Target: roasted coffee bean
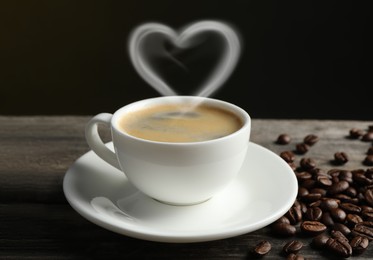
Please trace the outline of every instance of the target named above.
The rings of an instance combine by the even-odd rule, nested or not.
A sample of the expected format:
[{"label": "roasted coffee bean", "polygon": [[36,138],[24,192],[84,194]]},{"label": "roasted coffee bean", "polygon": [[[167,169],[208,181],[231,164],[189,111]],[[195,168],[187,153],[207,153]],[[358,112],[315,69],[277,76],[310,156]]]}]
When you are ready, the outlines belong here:
[{"label": "roasted coffee bean", "polygon": [[344,210],[345,212],[359,214],[361,211],[361,207],[358,206],[350,203],[341,203],[340,206],[340,208]]},{"label": "roasted coffee bean", "polygon": [[305,258],[301,255],[296,254],[292,253],[290,254],[285,258],[288,260],[304,260]]},{"label": "roasted coffee bean", "polygon": [[311,207],[309,208],[308,208],[306,213],[305,215],[306,219],[313,221],[319,221],[321,219],[322,215],[322,210],[318,207]]},{"label": "roasted coffee bean", "polygon": [[349,213],[348,215],[347,213],[346,219],[347,225],[351,226],[349,227],[353,227],[357,224],[361,222],[363,222],[363,220],[359,215],[355,214],[353,214]]},{"label": "roasted coffee bean", "polygon": [[321,195],[323,197],[327,194],[327,190],[322,188],[314,188],[310,190],[310,193],[317,193]]},{"label": "roasted coffee bean", "polygon": [[276,234],[282,236],[287,236],[285,237],[294,236],[296,233],[296,227],[292,225],[285,223],[275,223],[271,226],[271,230]]},{"label": "roasted coffee bean", "polygon": [[342,181],[344,180],[337,182],[332,184],[329,189],[329,191],[328,189],[329,194],[336,194],[340,193],[344,191],[349,187],[349,183],[346,181]]},{"label": "roasted coffee bean", "polygon": [[357,139],[364,135],[365,132],[363,130],[356,128],[354,128],[350,130],[349,133],[349,137],[352,139]]},{"label": "roasted coffee bean", "polygon": [[373,141],[373,132],[371,131],[369,132],[368,132],[363,135],[361,140],[365,142],[369,142]]},{"label": "roasted coffee bean", "polygon": [[337,165],[342,165],[348,162],[348,155],[346,153],[342,152],[338,152],[334,154],[334,159],[333,163]]},{"label": "roasted coffee bean", "polygon": [[291,253],[293,253],[295,254],[299,252],[303,246],[303,243],[299,241],[295,240],[294,240],[287,242],[283,247],[283,252],[287,255]]},{"label": "roasted coffee bean", "polygon": [[295,163],[294,162],[290,162],[289,164],[288,162],[289,167],[294,171],[298,168],[297,167]]},{"label": "roasted coffee bean", "polygon": [[302,187],[299,187],[298,190],[298,197],[300,197],[300,198],[310,193],[309,192],[306,188]]},{"label": "roasted coffee bean", "polygon": [[291,141],[291,137],[287,134],[280,134],[277,139],[276,143],[278,144],[285,145],[290,143]]},{"label": "roasted coffee bean", "polygon": [[337,230],[332,230],[331,232],[331,236],[332,238],[341,239],[346,242],[348,242],[348,240],[346,236],[344,235],[343,234],[343,233]]},{"label": "roasted coffee bean", "polygon": [[368,128],[368,132],[372,132],[373,130],[373,125],[369,125]]},{"label": "roasted coffee bean", "polygon": [[327,242],[330,237],[324,233],[323,233],[321,234],[320,234],[316,236],[312,239],[312,246],[318,249],[323,249],[326,245]]},{"label": "roasted coffee bean", "polygon": [[310,170],[315,168],[316,166],[316,161],[311,158],[303,158],[300,160],[300,164],[301,168],[305,169],[306,170]]},{"label": "roasted coffee bean", "polygon": [[283,223],[290,224],[290,222],[288,218],[284,216],[280,217],[278,220],[277,219],[275,223]]},{"label": "roasted coffee bean", "polygon": [[364,165],[369,166],[373,166],[373,155],[367,155],[364,160],[363,163]]},{"label": "roasted coffee bean", "polygon": [[353,229],[352,230],[352,234],[355,236],[362,236],[368,238],[370,242],[371,241],[373,240],[373,222],[369,221],[362,221],[364,222],[357,223]]},{"label": "roasted coffee bean", "polygon": [[318,142],[319,141],[319,137],[315,135],[311,134],[310,134],[305,137],[304,138],[303,142],[308,145],[311,146]]},{"label": "roasted coffee bean", "polygon": [[357,194],[357,190],[353,187],[350,186],[349,188],[344,191],[344,193],[351,197],[355,197]]},{"label": "roasted coffee bean", "polygon": [[331,216],[334,221],[334,222],[338,222],[342,223],[345,220],[347,215],[346,215],[345,211],[339,208],[334,208],[336,209],[331,209],[329,212]]},{"label": "roasted coffee bean", "polygon": [[296,143],[295,149],[295,153],[302,155],[303,154],[307,153],[309,149],[309,146],[307,144],[303,143],[298,143],[297,145]]},{"label": "roasted coffee bean", "polygon": [[351,248],[352,246],[353,253],[354,255],[358,255],[361,254],[366,251],[366,250],[369,245],[369,240],[365,237],[359,236],[355,236],[357,237],[352,238],[350,242]]},{"label": "roasted coffee bean", "polygon": [[332,209],[338,208],[339,206],[339,200],[331,198],[326,198],[321,201],[320,208],[324,210],[329,211]]},{"label": "roasted coffee bean", "polygon": [[344,180],[350,183],[353,183],[353,180],[352,176],[353,176],[351,171],[343,170],[339,173],[338,177],[340,180]]},{"label": "roasted coffee bean", "polygon": [[372,179],[373,179],[373,168],[368,168],[370,169],[366,169],[365,174],[367,178]]},{"label": "roasted coffee bean", "polygon": [[327,175],[329,175],[333,177],[336,176],[338,177],[340,174],[342,170],[338,169],[330,169],[327,173]]},{"label": "roasted coffee bean", "polygon": [[332,253],[338,256],[340,256],[346,258],[351,256],[352,254],[352,248],[348,242],[343,239],[339,238],[329,238],[326,244],[326,248]]},{"label": "roasted coffee bean", "polygon": [[305,233],[311,235],[317,235],[325,231],[327,228],[323,223],[316,221],[303,221],[300,226],[300,229]]},{"label": "roasted coffee bean", "polygon": [[341,223],[335,223],[333,227],[333,230],[341,232],[345,237],[349,236],[351,232],[350,228],[349,228],[345,225]]},{"label": "roasted coffee bean", "polygon": [[302,215],[301,208],[293,205],[288,211],[285,215],[289,220],[292,225],[296,224],[302,220]]},{"label": "roasted coffee bean", "polygon": [[312,179],[306,179],[308,180],[304,180],[301,184],[304,188],[311,189],[313,189],[316,185],[316,181]]},{"label": "roasted coffee bean", "polygon": [[364,210],[363,210],[361,215],[364,220],[367,221],[373,221],[373,209],[366,209]]},{"label": "roasted coffee bean", "polygon": [[261,256],[259,257],[266,255],[271,249],[271,245],[269,241],[264,240],[260,242],[253,248],[253,253],[257,256]]},{"label": "roasted coffee bean", "polygon": [[334,221],[331,216],[329,212],[323,212],[322,217],[320,221],[325,225],[329,227],[335,226],[333,225],[335,224]]},{"label": "roasted coffee bean", "polygon": [[355,183],[362,186],[366,186],[372,184],[373,180],[365,176],[365,172],[358,172],[353,175],[353,179]]},{"label": "roasted coffee bean", "polygon": [[371,189],[367,189],[364,193],[365,201],[371,206],[373,206],[373,188]]},{"label": "roasted coffee bean", "polygon": [[329,177],[325,176],[318,176],[317,179],[317,183],[322,187],[330,187],[333,183],[332,181]]},{"label": "roasted coffee bean", "polygon": [[293,152],[289,151],[284,151],[280,153],[280,157],[287,162],[290,163],[294,162],[295,158],[295,156]]},{"label": "roasted coffee bean", "polygon": [[312,174],[308,172],[304,171],[300,172],[295,174],[298,181],[301,182],[305,181],[306,180],[310,180],[312,178]]},{"label": "roasted coffee bean", "polygon": [[371,146],[367,151],[367,155],[373,155],[373,146]]},{"label": "roasted coffee bean", "polygon": [[308,203],[314,202],[319,200],[323,197],[322,196],[320,193],[310,193],[302,197],[302,201],[304,201]]}]

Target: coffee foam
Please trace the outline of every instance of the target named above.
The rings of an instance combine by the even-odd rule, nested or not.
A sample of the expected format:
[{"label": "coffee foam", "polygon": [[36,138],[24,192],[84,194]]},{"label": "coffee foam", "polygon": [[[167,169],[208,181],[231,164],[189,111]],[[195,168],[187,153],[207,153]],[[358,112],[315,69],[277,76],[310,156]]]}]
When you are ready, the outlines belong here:
[{"label": "coffee foam", "polygon": [[205,105],[194,106],[188,105],[164,104],[166,105],[157,105],[131,112],[123,116],[119,121],[119,128],[130,135],[147,140],[163,142],[196,142],[210,140],[222,137],[230,134],[236,131],[242,127],[243,123],[237,116],[230,112],[223,109]]}]

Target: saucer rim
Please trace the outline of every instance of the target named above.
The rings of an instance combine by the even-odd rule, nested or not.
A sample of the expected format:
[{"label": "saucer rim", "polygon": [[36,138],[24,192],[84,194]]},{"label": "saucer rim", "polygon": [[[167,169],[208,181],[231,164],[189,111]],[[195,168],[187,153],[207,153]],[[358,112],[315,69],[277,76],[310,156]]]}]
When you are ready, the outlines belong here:
[{"label": "saucer rim", "polygon": [[[121,221],[119,226],[111,221],[106,221],[100,218],[98,213],[92,215],[92,210],[85,205],[86,201],[82,201],[74,195],[74,189],[68,186],[69,177],[72,173],[72,168],[84,158],[90,156],[95,153],[91,150],[87,152],[74,161],[74,162],[66,171],[63,181],[63,191],[66,198],[71,207],[79,214],[91,222],[97,225],[113,232],[134,238],[157,242],[178,243],[190,243],[211,241],[233,237],[249,233],[264,227],[272,223],[279,218],[284,215],[293,204],[297,196],[298,186],[295,175],[290,167],[285,161],[272,151],[260,145],[250,141],[248,145],[254,147],[251,149],[260,149],[268,153],[272,156],[271,160],[275,160],[289,171],[289,185],[288,189],[292,189],[291,195],[275,213],[270,213],[260,221],[249,223],[231,226],[227,229],[218,229],[218,231],[212,229],[199,232],[195,230],[189,232],[185,231],[181,232],[163,231],[157,229],[145,228],[138,224],[134,225],[133,223]],[[112,146],[112,142],[107,142],[106,146]]]}]

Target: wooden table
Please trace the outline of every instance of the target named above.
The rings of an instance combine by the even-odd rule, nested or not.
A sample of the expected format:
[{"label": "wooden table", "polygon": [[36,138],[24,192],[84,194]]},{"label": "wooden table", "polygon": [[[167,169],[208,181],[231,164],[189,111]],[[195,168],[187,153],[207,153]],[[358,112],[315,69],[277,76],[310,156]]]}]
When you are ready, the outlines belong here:
[{"label": "wooden table", "polygon": [[[269,240],[272,244],[272,249],[265,259],[279,259],[282,246],[291,239],[301,240],[305,244],[300,253],[308,259],[326,259],[326,256],[310,246],[310,239],[306,237],[281,238],[273,236],[269,227],[247,234],[227,239],[202,243],[180,244],[173,244],[144,241],[128,237],[111,232],[93,224],[82,217],[72,209],[65,199],[62,189],[62,181],[67,168],[78,158],[89,150],[84,137],[84,127],[90,117],[67,116],[55,117],[0,117],[0,259],[85,259],[100,258],[109,259],[114,258],[129,259],[133,258],[198,259],[245,259],[250,258],[249,250],[260,240]],[[353,121],[289,120],[266,120],[254,119],[252,125],[252,135],[251,140],[277,153],[286,150],[293,150],[296,142],[301,142],[306,134],[317,134],[321,139],[305,156],[315,159],[319,168],[328,169],[334,167],[329,163],[336,151],[344,151],[349,155],[350,161],[340,168],[346,169],[369,168],[361,164],[366,151],[371,144],[357,140],[350,140],[345,137],[353,127],[365,129],[373,122]],[[287,133],[294,139],[289,145],[281,146],[273,142],[280,133]],[[351,259],[368,259],[373,257],[373,245],[371,245],[363,255]],[[109,133],[104,130],[103,138],[109,142]],[[297,156],[297,162],[302,156]]]}]

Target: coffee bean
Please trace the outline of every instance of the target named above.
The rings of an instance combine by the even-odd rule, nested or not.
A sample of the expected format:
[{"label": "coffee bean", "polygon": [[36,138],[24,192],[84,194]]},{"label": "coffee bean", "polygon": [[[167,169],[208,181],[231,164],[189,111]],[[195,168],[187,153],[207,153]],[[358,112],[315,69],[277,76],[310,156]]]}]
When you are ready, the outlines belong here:
[{"label": "coffee bean", "polygon": [[302,158],[300,161],[300,166],[305,170],[310,170],[316,167],[316,161],[311,158]]},{"label": "coffee bean", "polygon": [[355,236],[357,237],[352,238],[350,242],[351,248],[352,246],[353,253],[354,255],[358,255],[361,254],[366,251],[367,248],[369,244],[369,240],[365,237],[359,236]]},{"label": "coffee bean", "polygon": [[280,217],[278,220],[277,219],[275,223],[283,223],[290,224],[290,222],[288,218],[284,216]]},{"label": "coffee bean", "polygon": [[317,178],[317,182],[320,186],[325,187],[330,187],[333,183],[332,181],[329,177],[325,176],[318,176]]},{"label": "coffee bean", "polygon": [[357,139],[364,135],[364,131],[360,129],[356,128],[354,128],[350,130],[349,133],[349,137],[352,139]]},{"label": "coffee bean", "polygon": [[334,208],[336,209],[332,209],[329,211],[331,216],[334,221],[334,222],[338,222],[342,223],[346,218],[347,215],[346,215],[345,211],[339,208]]},{"label": "coffee bean", "polygon": [[347,224],[351,227],[353,227],[357,224],[361,222],[363,222],[363,220],[360,216],[356,214],[350,214],[352,213],[348,214],[347,213],[346,220]]},{"label": "coffee bean", "polygon": [[361,171],[357,172],[357,171],[353,173],[353,178],[354,182],[358,184],[359,185],[364,186],[372,184],[372,180],[368,178],[365,176],[365,172],[363,171]]},{"label": "coffee bean", "polygon": [[309,192],[306,188],[302,187],[299,187],[298,190],[298,197],[300,197],[300,198],[310,193]]},{"label": "coffee bean", "polygon": [[312,174],[308,172],[304,171],[300,172],[295,174],[297,179],[300,182],[304,182],[302,181],[308,180],[312,178]]},{"label": "coffee bean", "polygon": [[[327,194],[327,190],[322,188],[314,188],[312,189],[311,189],[310,193],[317,193],[321,195],[323,197]],[[320,202],[321,204],[321,201]]]},{"label": "coffee bean", "polygon": [[290,163],[294,162],[295,158],[295,156],[293,152],[289,151],[284,151],[280,153],[280,157],[286,161],[286,162]]},{"label": "coffee bean", "polygon": [[285,145],[290,143],[291,141],[291,137],[287,134],[280,134],[277,139],[276,143],[281,145]]},{"label": "coffee bean", "polygon": [[368,155],[373,155],[373,146],[372,146],[368,149],[367,154]]},{"label": "coffee bean", "polygon": [[365,142],[369,142],[373,141],[373,132],[371,131],[367,133],[366,133],[363,135],[361,140]]},{"label": "coffee bean", "polygon": [[326,245],[327,242],[330,237],[324,233],[323,233],[321,234],[320,234],[316,236],[312,239],[312,246],[318,249],[323,249]]},{"label": "coffee bean", "polygon": [[322,223],[327,226],[330,227],[334,226],[335,222],[334,224],[334,221],[331,216],[329,212],[323,212],[321,220]]},{"label": "coffee bean", "polygon": [[271,230],[276,234],[282,236],[294,236],[296,233],[296,227],[292,225],[285,223],[275,223],[271,226]]},{"label": "coffee bean", "polygon": [[333,238],[340,239],[346,242],[348,242],[348,240],[346,236],[341,232],[337,230],[332,230],[331,233],[331,237]]},{"label": "coffee bean", "polygon": [[334,154],[334,159],[333,163],[337,165],[342,165],[348,162],[348,155],[346,153],[342,152],[338,152]]},{"label": "coffee bean", "polygon": [[270,242],[264,240],[260,242],[253,248],[253,253],[257,256],[261,256],[259,257],[266,255],[271,250],[271,246]]},{"label": "coffee bean", "polygon": [[369,125],[368,127],[368,131],[371,132],[373,131],[373,125]]},{"label": "coffee bean", "polygon": [[337,182],[332,184],[329,189],[329,191],[328,189],[329,194],[336,194],[340,193],[344,191],[349,187],[349,183],[346,181],[342,181],[344,180]]},{"label": "coffee bean", "polygon": [[319,221],[321,219],[322,215],[322,210],[318,207],[309,207],[307,211],[305,216],[306,218],[307,219],[313,221]]},{"label": "coffee bean", "polygon": [[362,219],[363,217],[365,221],[373,221],[373,209],[365,209],[363,210],[362,211],[362,215],[361,213]]},{"label": "coffee bean", "polygon": [[326,244],[326,248],[332,253],[338,256],[340,256],[346,258],[351,256],[352,254],[352,248],[348,242],[343,239],[339,238],[329,238]]},{"label": "coffee bean", "polygon": [[340,208],[344,210],[349,213],[353,213],[357,214],[361,212],[361,207],[358,206],[350,203],[341,203],[340,206]]},{"label": "coffee bean", "polygon": [[308,145],[311,146],[318,142],[319,141],[319,137],[315,135],[311,134],[310,134],[305,137],[304,138],[303,142]]},{"label": "coffee bean", "polygon": [[369,166],[373,166],[373,155],[367,155],[364,160],[363,163],[364,165]]},{"label": "coffee bean", "polygon": [[301,255],[299,255],[292,253],[290,254],[285,258],[288,260],[302,260],[306,259]]},{"label": "coffee bean", "polygon": [[300,229],[305,233],[311,235],[316,235],[321,233],[325,231],[327,228],[323,223],[316,221],[303,221],[300,226]]},{"label": "coffee bean", "polygon": [[328,211],[330,211],[332,209],[338,208],[339,206],[339,201],[336,199],[328,198],[326,198],[322,200],[320,205],[321,209]]},{"label": "coffee bean", "polygon": [[351,171],[343,170],[342,169],[339,173],[338,177],[340,180],[344,180],[350,183],[354,182],[353,181],[353,175]]},{"label": "coffee bean", "polygon": [[371,206],[373,206],[373,188],[371,189],[367,189],[364,193],[365,201]]},{"label": "coffee bean", "polygon": [[293,205],[288,211],[285,215],[289,220],[292,225],[296,224],[302,220],[302,215],[301,208]]},{"label": "coffee bean", "polygon": [[344,193],[351,197],[356,197],[357,194],[357,190],[353,187],[350,186],[349,188],[344,191]]},{"label": "coffee bean", "polygon": [[296,143],[295,151],[296,153],[301,155],[307,153],[309,149],[309,146],[307,144],[303,143],[298,143],[297,145]]},{"label": "coffee bean", "polygon": [[351,232],[350,228],[349,228],[345,225],[341,223],[335,223],[333,227],[333,230],[341,232],[345,237],[349,236]]},{"label": "coffee bean", "polygon": [[355,236],[361,236],[365,237],[370,240],[369,241],[373,240],[373,222],[369,221],[362,221],[364,222],[357,223],[354,228],[353,227],[352,234]]},{"label": "coffee bean", "polygon": [[322,195],[319,193],[310,193],[302,197],[302,201],[308,202],[308,203],[317,201],[321,199]]},{"label": "coffee bean", "polygon": [[303,243],[299,241],[295,240],[293,240],[286,243],[283,248],[283,252],[287,255],[291,253],[295,253],[295,254],[299,252],[303,246]]}]

